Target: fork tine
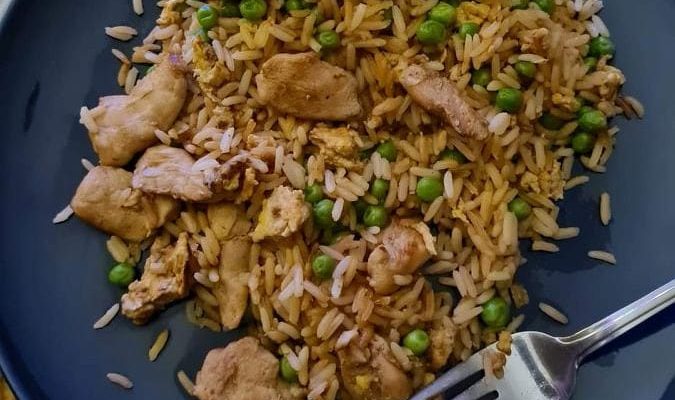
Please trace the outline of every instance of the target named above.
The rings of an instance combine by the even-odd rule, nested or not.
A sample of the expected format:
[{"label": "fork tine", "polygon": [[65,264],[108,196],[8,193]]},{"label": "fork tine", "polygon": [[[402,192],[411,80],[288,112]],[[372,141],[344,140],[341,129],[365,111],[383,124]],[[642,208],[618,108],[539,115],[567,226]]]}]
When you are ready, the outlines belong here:
[{"label": "fork tine", "polygon": [[494,386],[487,383],[485,378],[483,378],[460,394],[452,398],[452,400],[476,400],[496,390]]},{"label": "fork tine", "polygon": [[461,382],[465,379],[483,369],[482,362],[482,358],[475,355],[464,362],[453,368],[438,378],[428,386],[422,389],[409,400],[426,400],[442,393]]}]

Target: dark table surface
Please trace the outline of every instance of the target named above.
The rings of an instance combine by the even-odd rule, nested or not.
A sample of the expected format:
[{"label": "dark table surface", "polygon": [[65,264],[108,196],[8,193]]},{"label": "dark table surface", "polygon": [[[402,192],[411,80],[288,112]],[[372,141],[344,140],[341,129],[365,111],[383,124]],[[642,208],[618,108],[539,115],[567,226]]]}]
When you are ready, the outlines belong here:
[{"label": "dark table surface", "polygon": [[[0,7],[13,3],[0,30],[0,116],[3,145],[0,149],[1,192],[0,229],[0,364],[21,399],[178,399],[184,396],[174,376],[180,368],[193,376],[209,348],[224,344],[237,333],[217,334],[188,325],[181,304],[169,309],[145,328],[137,328],[121,317],[100,332],[92,330],[92,323],[119,298],[120,292],[106,283],[106,270],[112,261],[105,251],[105,237],[75,219],[57,227],[50,223],[55,213],[65,206],[84,173],[79,160],[83,157],[95,160],[84,130],[77,122],[80,105],[95,105],[99,96],[119,92],[115,79],[118,64],[109,51],[114,46],[127,51],[132,45],[120,45],[103,34],[104,25],[130,25],[140,27],[141,37],[148,33],[157,10],[146,0],[146,18],[133,15],[129,0],[80,0],[46,1],[26,0],[0,3]],[[561,243],[560,255],[527,254],[529,261],[518,273],[531,295],[525,328],[561,335],[573,333],[675,277],[675,206],[675,104],[673,100],[675,55],[675,2],[668,0],[633,1],[611,0],[602,14],[618,47],[616,62],[629,78],[624,90],[644,101],[648,116],[642,121],[618,121],[622,131],[607,174],[594,174],[591,183],[568,193],[562,204],[561,224],[582,227],[581,237]],[[671,308],[596,354],[580,371],[575,399],[655,400],[675,399],[675,308]],[[597,198],[602,191],[610,191],[615,218],[609,227],[602,227],[597,218]],[[538,301],[546,301],[563,309],[571,319],[567,326],[557,325],[536,311]],[[172,330],[169,344],[156,362],[147,362],[147,350],[156,335],[164,328]],[[585,257],[589,249],[607,249],[617,254],[618,266],[604,266]],[[120,372],[134,379],[135,388],[127,394],[104,378],[108,371]]]}]

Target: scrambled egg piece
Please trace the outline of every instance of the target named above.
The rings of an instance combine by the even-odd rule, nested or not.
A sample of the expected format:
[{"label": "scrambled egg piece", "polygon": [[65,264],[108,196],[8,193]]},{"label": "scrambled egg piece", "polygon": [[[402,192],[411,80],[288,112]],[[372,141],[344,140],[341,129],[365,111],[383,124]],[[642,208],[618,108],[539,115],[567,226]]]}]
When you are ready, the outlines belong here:
[{"label": "scrambled egg piece", "polygon": [[194,72],[196,80],[203,92],[217,102],[218,100],[213,94],[214,89],[222,85],[226,80],[230,78],[230,71],[221,63],[217,62],[217,58],[214,51],[209,44],[197,38],[193,43],[193,56]]},{"label": "scrambled egg piece", "polygon": [[568,112],[574,113],[578,111],[581,106],[580,102],[573,96],[565,95],[558,93],[554,93],[552,96],[552,103]]},{"label": "scrambled egg piece", "polygon": [[536,175],[530,172],[525,172],[521,178],[520,185],[524,188],[528,189],[535,193],[541,194],[554,200],[562,199],[563,195],[564,180],[562,178],[560,166],[559,162],[555,161],[551,169],[541,171]]},{"label": "scrambled egg piece", "polygon": [[594,74],[601,74],[602,78],[602,83],[599,87],[599,92],[602,98],[606,100],[612,100],[616,94],[618,90],[625,82],[625,78],[621,71],[616,68],[610,66],[606,66],[602,71],[598,71]]},{"label": "scrambled egg piece", "polygon": [[490,10],[490,6],[486,4],[481,4],[473,2],[462,2],[457,9],[457,19],[459,23],[473,22],[479,25],[483,23],[487,17]]},{"label": "scrambled egg piece", "polygon": [[355,131],[345,127],[334,128],[322,127],[316,127],[310,133],[310,139],[312,143],[319,147],[320,153],[325,159],[326,164],[336,167],[343,167],[349,169],[359,168],[358,157],[359,146],[357,142],[359,134]]},{"label": "scrambled egg piece", "polygon": [[180,13],[185,7],[185,3],[183,3],[179,0],[169,0],[163,9],[160,15],[156,21],[157,25],[163,25],[182,24],[182,18]]},{"label": "scrambled egg piece", "polygon": [[521,31],[518,35],[520,39],[521,45],[521,50],[524,52],[528,52],[538,54],[543,54],[548,48],[548,44],[547,39],[549,34],[549,30],[545,28],[539,28],[535,29]]},{"label": "scrambled egg piece", "polygon": [[257,242],[267,238],[284,238],[288,237],[293,233],[299,230],[310,214],[308,207],[304,200],[303,190],[294,190],[285,186],[278,186],[272,193],[263,203],[262,209],[259,215],[257,225],[254,231],[251,235],[253,241]]}]

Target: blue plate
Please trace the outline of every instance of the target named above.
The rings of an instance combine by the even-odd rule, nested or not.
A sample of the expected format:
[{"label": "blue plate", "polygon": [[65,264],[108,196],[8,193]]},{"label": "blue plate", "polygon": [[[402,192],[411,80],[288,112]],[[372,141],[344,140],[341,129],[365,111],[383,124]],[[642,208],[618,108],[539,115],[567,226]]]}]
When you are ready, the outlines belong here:
[{"label": "blue plate", "polygon": [[[171,308],[146,327],[139,329],[120,317],[104,330],[94,332],[92,324],[122,293],[106,282],[106,269],[113,262],[106,253],[104,236],[75,219],[57,227],[51,224],[54,214],[66,205],[84,173],[79,160],[83,157],[95,160],[85,130],[77,123],[79,106],[96,104],[99,96],[121,92],[115,81],[118,64],[109,51],[114,46],[128,51],[131,45],[122,45],[102,34],[105,25],[129,25],[140,27],[141,38],[150,31],[157,10],[146,0],[147,15],[142,19],[131,12],[130,1],[1,1],[0,8],[9,7],[0,32],[0,115],[2,142],[0,161],[2,200],[0,224],[0,364],[20,399],[179,399],[185,397],[174,376],[182,368],[193,377],[208,349],[230,341],[237,334],[216,334],[195,328],[185,320],[182,303]],[[532,296],[525,327],[564,336],[604,316],[675,277],[673,256],[675,224],[675,104],[673,100],[675,53],[675,2],[668,0],[633,1],[617,0],[609,2],[603,16],[619,49],[616,62],[629,78],[624,90],[644,101],[648,114],[644,121],[617,121],[622,131],[607,174],[593,176],[591,183],[570,192],[562,203],[561,224],[582,227],[581,237],[561,243],[560,255],[525,254],[529,261],[518,274]],[[575,399],[675,399],[675,308],[671,308],[610,345],[581,368]],[[571,319],[568,326],[555,325],[535,309],[538,301],[546,301],[566,311]],[[615,218],[608,228],[598,222],[598,195],[605,190],[611,193]],[[149,363],[146,352],[156,335],[167,327],[172,332],[169,344],[156,362]],[[589,249],[609,249],[617,255],[618,265],[609,267],[586,258]],[[135,381],[134,390],[125,392],[105,379],[106,372],[121,372]]]}]

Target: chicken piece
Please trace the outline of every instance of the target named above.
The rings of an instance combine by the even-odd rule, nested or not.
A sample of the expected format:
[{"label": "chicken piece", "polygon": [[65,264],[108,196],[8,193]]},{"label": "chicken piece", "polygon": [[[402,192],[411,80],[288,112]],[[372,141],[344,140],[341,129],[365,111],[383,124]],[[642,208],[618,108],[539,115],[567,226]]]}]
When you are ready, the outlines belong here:
[{"label": "chicken piece", "polygon": [[452,354],[457,328],[449,317],[444,316],[442,320],[436,323],[434,327],[430,331],[429,335],[431,344],[429,350],[429,354],[431,362],[431,369],[438,370],[444,367],[447,363],[450,355]]},{"label": "chicken piece", "polygon": [[214,349],[207,354],[201,369],[197,374],[194,395],[201,400],[284,400],[299,399],[303,397],[304,391],[297,386],[284,383],[278,379],[279,362],[273,354],[261,346],[257,339],[250,337],[246,337],[235,342],[230,343],[227,347]]},{"label": "chicken piece", "polygon": [[354,399],[369,400],[404,400],[409,398],[412,392],[412,386],[410,380],[397,364],[388,344],[382,337],[375,335],[370,342],[368,349],[371,357],[364,357],[363,352],[358,349],[354,349],[355,343],[348,348],[338,351],[338,356],[343,385],[346,390]]},{"label": "chicken piece", "polygon": [[173,125],[185,101],[187,92],[187,83],[183,70],[182,61],[178,55],[167,55],[160,64],[134,87],[129,95],[122,95],[102,97],[98,105],[104,109],[103,113],[94,120],[99,128],[97,132],[89,132],[90,139],[102,165],[122,166],[128,163],[134,155],[158,142],[155,132],[156,129],[167,130]]},{"label": "chicken piece", "polygon": [[256,77],[257,88],[261,99],[266,104],[280,112],[302,118],[318,120],[343,121],[359,115],[362,109],[357,96],[357,82],[354,76],[343,69],[320,60],[319,56],[315,52],[295,54],[276,54],[263,64],[261,73]]},{"label": "chicken piece", "polygon": [[189,291],[189,280],[187,270],[187,263],[189,255],[187,239],[187,233],[181,233],[173,246],[164,246],[159,239],[152,246],[150,255],[146,261],[143,274],[140,280],[136,280],[129,285],[128,290],[121,298],[121,312],[135,324],[141,325],[147,322],[154,313],[163,309],[167,304],[185,297]]},{"label": "chicken piece", "polygon": [[179,203],[169,197],[147,195],[131,187],[132,174],[120,168],[97,166],[88,173],[80,184],[71,202],[71,206],[77,216],[86,222],[103,231],[130,241],[138,242],[150,236],[153,230],[161,226],[168,220],[176,216],[179,207]]},{"label": "chicken piece", "polygon": [[314,144],[319,147],[320,153],[324,158],[326,164],[336,167],[343,167],[349,169],[357,168],[361,165],[357,162],[359,147],[357,141],[358,137],[358,133],[351,129],[344,127],[335,128],[321,127],[316,127],[310,133],[310,141]]},{"label": "chicken piece", "polygon": [[248,283],[249,257],[251,245],[251,241],[249,237],[245,236],[240,236],[225,241],[221,243],[221,253],[219,269],[219,282],[214,286],[213,293],[218,301],[221,323],[226,329],[230,330],[238,327],[242,317],[246,310],[248,298]]},{"label": "chicken piece", "polygon": [[481,140],[485,139],[489,134],[485,120],[462,97],[460,92],[451,81],[441,76],[436,72],[427,70],[419,65],[411,65],[404,69],[399,77],[399,81],[409,94],[413,100],[426,110],[441,117],[461,135]]},{"label": "chicken piece", "polygon": [[192,169],[195,162],[190,154],[184,150],[163,145],[158,145],[147,150],[137,164],[132,183],[134,188],[147,193],[170,195],[174,198],[190,202],[214,202],[226,199],[240,203],[251,198],[258,183],[255,169],[245,166],[249,156],[243,153],[236,156],[221,165],[199,171]]},{"label": "chicken piece", "polygon": [[159,145],[146,150],[136,165],[132,181],[133,188],[149,193],[169,195],[177,199],[192,202],[200,202],[213,200],[214,194],[206,184],[204,173],[200,171],[191,171],[195,161],[190,154],[185,150],[164,145]]},{"label": "chicken piece", "polygon": [[249,233],[252,224],[246,215],[245,210],[242,206],[227,203],[209,204],[207,211],[207,216],[210,226],[218,240],[222,241],[237,236],[246,235]]},{"label": "chicken piece", "polygon": [[270,197],[263,201],[262,210],[259,215],[257,224],[251,236],[254,242],[258,242],[266,238],[285,238],[298,231],[310,214],[309,208],[305,202],[302,190],[294,190],[285,186],[280,186],[275,188]]},{"label": "chicken piece", "polygon": [[394,221],[383,232],[381,237],[382,243],[371,252],[367,262],[368,280],[371,287],[379,294],[390,294],[397,289],[393,276],[398,274],[402,275],[411,274],[418,270],[430,257],[430,253],[425,244],[423,236],[414,228],[407,225],[407,221]]}]

